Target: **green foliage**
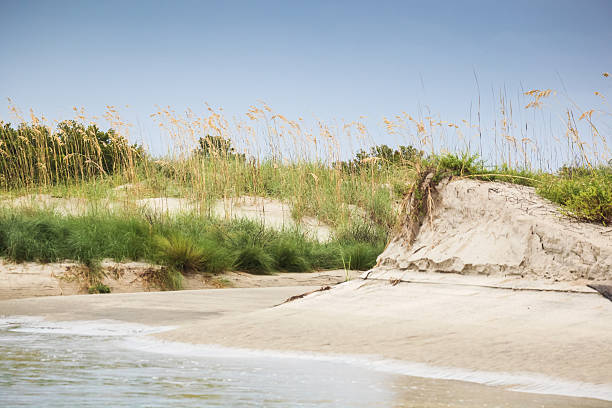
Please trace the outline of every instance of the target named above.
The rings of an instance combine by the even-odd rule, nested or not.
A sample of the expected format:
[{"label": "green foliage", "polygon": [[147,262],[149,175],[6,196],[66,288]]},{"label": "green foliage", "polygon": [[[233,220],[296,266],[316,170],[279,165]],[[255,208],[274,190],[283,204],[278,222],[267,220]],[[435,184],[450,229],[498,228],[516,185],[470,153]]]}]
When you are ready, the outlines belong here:
[{"label": "green foliage", "polygon": [[309,263],[306,259],[306,255],[304,245],[305,244],[298,239],[279,239],[271,248],[271,254],[275,262],[275,269],[282,271],[293,272],[305,272],[311,270],[311,267]]},{"label": "green foliage", "polygon": [[208,158],[213,157],[245,159],[245,155],[237,153],[233,145],[231,140],[218,136],[207,135],[204,137],[200,137],[198,141],[198,146],[195,151],[196,155]]},{"label": "green foliage", "polygon": [[449,153],[443,155],[433,156],[427,160],[433,164],[437,171],[436,179],[441,179],[442,177],[455,176],[461,176],[481,174],[486,172],[483,161],[480,160],[478,155],[465,152],[460,155]]},{"label": "green foliage", "polygon": [[255,274],[267,274],[271,272],[275,263],[273,257],[260,246],[249,246],[242,249],[237,250],[234,266],[237,270],[243,271]]},{"label": "green foliage", "polygon": [[182,273],[178,270],[172,267],[163,267],[154,274],[153,279],[162,290],[178,290],[182,289],[183,285],[183,277]]},{"label": "green foliage", "polygon": [[417,149],[412,146],[399,146],[396,150],[384,144],[372,146],[369,151],[361,149],[356,154],[354,159],[347,161],[337,163],[337,165],[345,170],[354,170],[371,169],[373,166],[379,169],[386,166],[408,163],[413,163],[424,156],[424,152]]},{"label": "green foliage", "polygon": [[355,270],[369,270],[375,265],[377,257],[382,251],[383,247],[373,247],[365,243],[355,243],[355,244],[347,246],[342,249],[342,255],[345,268]]},{"label": "green foliage", "polygon": [[32,261],[44,262],[42,263],[57,261],[61,256],[62,248],[58,248],[58,242],[62,242],[65,238],[66,234],[65,230],[55,219],[48,219],[43,216],[34,216],[25,218],[10,214],[0,219],[0,249],[6,257],[17,262]]},{"label": "green foliage", "polygon": [[158,251],[158,258],[167,266],[182,272],[195,272],[202,271],[205,263],[205,255],[204,251],[188,238],[181,235],[174,234],[167,237],[156,235],[154,239],[155,246]]},{"label": "green foliage", "polygon": [[88,289],[88,293],[91,294],[106,294],[111,293],[111,289],[106,285],[101,283],[97,283],[93,285],[91,285]]},{"label": "green foliage", "polygon": [[355,219],[345,225],[344,225],[337,230],[335,234],[335,240],[342,244],[365,243],[375,247],[377,246],[384,245],[387,241],[388,233],[387,229],[371,221]]},{"label": "green foliage", "polygon": [[60,122],[55,131],[41,125],[30,125],[23,124],[14,130],[9,123],[0,122],[0,186],[8,189],[40,184],[48,185],[70,181],[85,181],[94,177],[111,175],[133,167],[143,159],[144,151],[142,147],[129,144],[126,139],[118,135],[111,129],[105,132],[100,130],[96,125],[85,126],[74,121]]},{"label": "green foliage", "polygon": [[609,226],[612,222],[612,168],[610,166],[597,169],[576,168],[572,169],[562,168],[559,176],[549,176],[543,179],[542,183],[538,186],[537,191],[541,196],[561,205],[564,213],[582,221],[602,223]]}]

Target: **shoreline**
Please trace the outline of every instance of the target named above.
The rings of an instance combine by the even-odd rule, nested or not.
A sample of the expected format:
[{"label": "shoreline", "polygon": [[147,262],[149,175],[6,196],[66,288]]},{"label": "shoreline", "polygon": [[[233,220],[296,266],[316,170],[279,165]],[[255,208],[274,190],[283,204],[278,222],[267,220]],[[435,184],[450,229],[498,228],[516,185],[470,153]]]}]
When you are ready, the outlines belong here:
[{"label": "shoreline", "polygon": [[174,329],[151,334],[150,339],[166,351],[209,348],[269,355],[307,356],[348,359],[359,365],[375,364],[380,372],[493,385],[500,389],[519,387],[518,391],[539,392],[556,395],[568,394],[612,400],[612,356],[608,346],[612,341],[612,333],[608,330],[612,315],[611,303],[595,292],[524,291],[440,283],[401,283],[393,285],[388,282],[355,280],[278,306],[291,296],[319,289],[315,286],[204,290],[35,298],[0,301],[0,314],[41,316],[50,321],[76,321],[105,319],[156,326],[173,326]]}]

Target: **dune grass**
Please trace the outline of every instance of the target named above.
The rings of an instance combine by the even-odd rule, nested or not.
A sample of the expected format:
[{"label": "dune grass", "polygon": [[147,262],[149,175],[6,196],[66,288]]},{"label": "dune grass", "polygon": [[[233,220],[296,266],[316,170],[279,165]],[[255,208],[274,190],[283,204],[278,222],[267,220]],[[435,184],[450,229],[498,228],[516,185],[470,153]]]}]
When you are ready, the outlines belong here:
[{"label": "dune grass", "polygon": [[[383,121],[387,134],[405,141],[393,147],[378,144],[360,120],[339,125],[318,122],[315,129],[306,129],[301,120],[293,121],[273,112],[267,105],[250,107],[246,121],[232,122],[211,107],[203,117],[189,111],[183,116],[164,108],[151,115],[171,142],[167,156],[154,158],[144,147],[129,142],[129,129],[112,106],[105,115],[112,128],[105,130],[89,122],[80,110],[75,120],[62,122],[54,129],[32,115],[30,122],[20,119],[16,128],[2,121],[0,125],[0,200],[35,194],[86,200],[93,211],[81,216],[64,216],[45,211],[4,209],[0,213],[0,255],[14,261],[50,262],[67,259],[84,263],[94,272],[102,259],[150,261],[164,266],[160,280],[169,288],[179,288],[183,274],[198,273],[217,274],[227,270],[241,270],[253,273],[294,272],[336,268],[369,269],[385,246],[398,218],[401,200],[424,171],[434,170],[436,182],[446,177],[462,177],[514,183],[534,187],[538,194],[560,205],[561,212],[578,220],[608,225],[612,222],[612,173],[606,138],[599,133],[593,110],[576,116],[568,108],[565,139],[558,135],[549,135],[552,142],[531,139],[521,130],[529,127],[515,123],[504,99],[500,97],[500,114],[487,138],[484,127],[437,121],[430,117],[413,117],[404,113]],[[314,217],[334,229],[331,242],[319,243],[297,230],[275,231],[253,222],[238,220],[228,221],[212,218],[212,207],[221,199],[230,201],[245,195],[278,199],[289,204],[296,224],[305,217]],[[143,213],[134,202],[147,197],[182,197],[197,205],[194,213],[180,216]],[[524,93],[531,101],[525,109],[539,109],[553,93],[548,90],[535,90]],[[120,202],[133,209],[120,212],[107,210],[108,202]],[[561,155],[568,165],[553,170],[546,164]],[[349,155],[342,151],[341,146],[353,146]],[[489,162],[480,158],[483,151],[488,152]],[[476,139],[480,155],[473,152]],[[582,140],[587,133],[592,144]]]},{"label": "dune grass", "polygon": [[167,287],[180,288],[180,275],[199,273],[216,274],[229,270],[237,270],[258,274],[267,274],[275,271],[304,272],[316,269],[339,269],[348,264],[353,269],[367,269],[373,265],[384,244],[382,236],[377,242],[362,233],[347,231],[327,243],[321,243],[308,237],[298,230],[287,230],[279,231],[267,228],[259,223],[247,220],[224,221],[196,215],[184,215],[153,224],[145,217],[113,215],[63,216],[48,212],[0,212],[0,256],[16,262],[33,261],[45,263],[66,260],[75,260],[91,267],[92,273],[97,272],[97,266],[103,258],[119,261],[136,260],[162,264],[165,268]]}]

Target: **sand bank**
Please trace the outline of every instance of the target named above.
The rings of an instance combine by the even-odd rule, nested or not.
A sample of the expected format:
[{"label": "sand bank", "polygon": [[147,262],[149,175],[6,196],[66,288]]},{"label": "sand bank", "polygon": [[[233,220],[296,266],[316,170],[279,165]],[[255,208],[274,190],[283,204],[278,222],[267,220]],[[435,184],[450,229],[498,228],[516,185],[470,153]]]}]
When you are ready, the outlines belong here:
[{"label": "sand bank", "polygon": [[[67,262],[42,264],[30,262],[17,264],[0,260],[0,300],[45,296],[61,296],[83,294],[87,293],[88,288],[84,279],[85,267],[77,263]],[[256,275],[240,272],[228,272],[220,275],[210,276],[199,274],[188,274],[183,281],[183,288],[189,290],[228,287],[238,288],[292,286],[317,286],[334,285],[359,276],[361,271],[330,270],[307,273],[282,273],[271,275]],[[127,293],[156,291],[160,289],[153,278],[160,266],[141,262],[131,262],[119,263],[105,260],[102,264],[103,277],[102,282],[110,288],[112,293]]]}]

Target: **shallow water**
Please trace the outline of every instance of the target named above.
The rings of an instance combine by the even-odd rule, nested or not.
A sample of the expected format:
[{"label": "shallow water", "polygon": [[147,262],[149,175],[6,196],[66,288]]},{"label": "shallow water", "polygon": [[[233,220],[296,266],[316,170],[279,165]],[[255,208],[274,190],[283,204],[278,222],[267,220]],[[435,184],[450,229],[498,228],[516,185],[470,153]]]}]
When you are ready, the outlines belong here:
[{"label": "shallow water", "polygon": [[34,318],[0,319],[0,406],[36,406],[59,407],[69,406],[158,407],[399,407],[507,407],[611,406],[605,401],[513,392],[494,387],[455,381],[426,379],[386,373],[337,358],[313,358],[275,353],[247,352],[216,347],[201,347],[154,341],[144,335],[167,329],[109,321],[77,322],[49,322]]}]

